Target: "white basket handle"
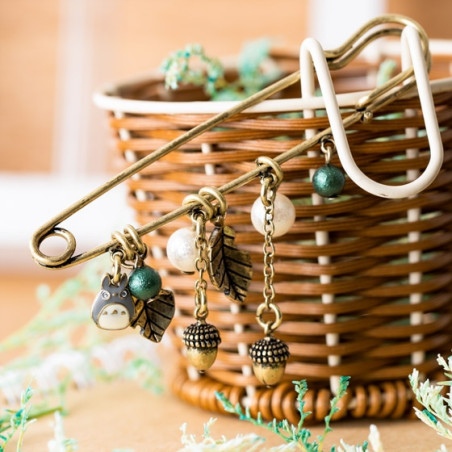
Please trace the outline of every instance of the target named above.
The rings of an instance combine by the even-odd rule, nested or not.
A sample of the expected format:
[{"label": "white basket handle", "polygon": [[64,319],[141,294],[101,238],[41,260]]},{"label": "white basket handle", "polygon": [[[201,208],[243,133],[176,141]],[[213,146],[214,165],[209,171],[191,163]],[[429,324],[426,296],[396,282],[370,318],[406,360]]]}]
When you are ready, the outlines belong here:
[{"label": "white basket handle", "polygon": [[419,34],[413,26],[406,26],[402,33],[403,52],[409,56],[413,67],[426,129],[430,150],[430,160],[425,170],[417,179],[403,185],[393,186],[379,183],[366,176],[356,164],[350,149],[341,117],[330,73],[323,50],[319,42],[312,38],[305,39],[300,48],[300,60],[301,86],[303,97],[312,95],[314,84],[314,67],[316,72],[336,146],[339,158],[344,169],[353,182],[364,190],[374,195],[386,198],[403,198],[415,195],[430,185],[436,177],[441,167],[443,159],[443,147],[426,67]]}]

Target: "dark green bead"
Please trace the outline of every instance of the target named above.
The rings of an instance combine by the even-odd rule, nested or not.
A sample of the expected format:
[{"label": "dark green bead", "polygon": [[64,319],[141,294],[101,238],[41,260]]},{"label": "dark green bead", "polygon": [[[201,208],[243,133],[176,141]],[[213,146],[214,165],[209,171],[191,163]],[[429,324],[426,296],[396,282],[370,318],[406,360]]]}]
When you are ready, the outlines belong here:
[{"label": "dark green bead", "polygon": [[312,181],[315,192],[324,197],[330,198],[339,195],[342,191],[344,187],[345,183],[345,178],[344,174],[341,169],[333,165],[327,164],[317,170],[314,175]]},{"label": "dark green bead", "polygon": [[131,294],[135,297],[142,300],[147,300],[156,296],[160,292],[162,284],[159,273],[154,269],[146,265],[138,267],[132,271],[129,277],[129,289]]}]

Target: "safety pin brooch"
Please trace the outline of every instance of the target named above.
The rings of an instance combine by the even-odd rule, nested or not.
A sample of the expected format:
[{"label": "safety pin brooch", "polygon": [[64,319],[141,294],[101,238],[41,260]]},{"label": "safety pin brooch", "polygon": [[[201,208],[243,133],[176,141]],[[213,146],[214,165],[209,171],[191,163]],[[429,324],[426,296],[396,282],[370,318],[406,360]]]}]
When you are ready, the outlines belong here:
[{"label": "safety pin brooch", "polygon": [[[311,38],[303,42],[301,50],[301,71],[294,72],[241,102],[198,125],[127,168],[110,180],[64,210],[35,231],[30,241],[30,248],[33,259],[41,266],[52,269],[61,269],[87,261],[112,249],[116,242],[112,240],[88,251],[74,256],[76,240],[73,234],[59,224],[113,188],[164,156],[231,117],[255,105],[282,90],[302,80],[303,95],[310,96],[306,80],[312,79],[312,67],[315,67],[331,126],[276,157],[274,161],[281,165],[316,145],[326,136],[333,135],[338,144],[338,157],[352,180],[367,191],[383,197],[403,197],[415,194],[432,182],[441,167],[443,151],[427,73],[432,65],[426,32],[418,23],[406,17],[398,15],[384,15],[369,21],[341,46],[333,50],[323,51],[318,43]],[[358,169],[351,156],[344,129],[359,121],[371,121],[376,110],[407,93],[417,83],[431,149],[431,157],[427,170],[418,179],[406,185],[388,188],[369,179]],[[385,83],[359,100],[353,113],[341,119],[329,71],[344,67],[371,42],[383,36],[402,36],[402,44],[409,48],[412,65],[405,69]],[[197,205],[191,204],[181,207],[137,229],[136,233],[141,236],[155,230],[192,210]],[[219,193],[226,194],[250,182],[266,169],[265,165],[253,169],[219,188]],[[58,256],[47,256],[40,249],[42,242],[52,236],[62,237],[66,243],[66,250]]]}]

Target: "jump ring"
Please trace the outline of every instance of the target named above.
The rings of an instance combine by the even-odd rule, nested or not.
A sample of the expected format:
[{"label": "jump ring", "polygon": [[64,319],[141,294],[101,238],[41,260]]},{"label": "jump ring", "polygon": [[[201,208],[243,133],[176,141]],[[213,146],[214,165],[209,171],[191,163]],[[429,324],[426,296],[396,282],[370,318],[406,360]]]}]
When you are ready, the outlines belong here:
[{"label": "jump ring", "polygon": [[183,205],[195,204],[200,204],[204,209],[203,211],[206,216],[206,220],[210,220],[213,217],[214,213],[214,208],[210,202],[205,198],[197,194],[191,194],[187,196],[186,196],[183,201]]},{"label": "jump ring", "polygon": [[111,236],[112,236],[113,241],[114,240],[120,244],[127,260],[132,260],[135,258],[136,252],[133,248],[129,241],[126,239],[125,235],[117,231],[114,231]]},{"label": "jump ring", "polygon": [[224,195],[217,188],[208,186],[200,189],[198,193],[201,196],[207,195],[211,195],[214,199],[218,201],[219,213],[222,216],[224,216],[227,210],[227,202]]},{"label": "jump ring", "polygon": [[273,170],[273,174],[276,178],[275,185],[276,187],[280,185],[283,179],[283,172],[280,165],[274,160],[266,156],[261,156],[256,159],[256,164],[259,165],[265,165],[269,167]]},{"label": "jump ring", "polygon": [[117,251],[112,254],[113,268],[113,276],[112,280],[113,284],[117,284],[120,280],[121,270],[121,265],[123,257],[122,254],[124,254],[120,251]]},{"label": "jump ring", "polygon": [[321,152],[325,155],[325,159],[327,164],[330,163],[333,151],[335,150],[335,144],[331,136],[327,135],[322,138],[320,142],[320,146]]},{"label": "jump ring", "polygon": [[[282,315],[281,311],[277,305],[274,303],[265,304],[267,303],[261,303],[257,309],[256,313],[256,317],[257,321],[261,327],[265,329],[266,335],[277,329],[280,325],[282,321]],[[262,314],[269,310],[273,311],[275,315],[275,320],[272,322],[264,322],[262,319]]]},{"label": "jump ring", "polygon": [[126,225],[124,229],[125,232],[129,235],[133,242],[139,255],[143,260],[146,256],[147,252],[147,247],[146,247],[136,229],[131,225]]}]

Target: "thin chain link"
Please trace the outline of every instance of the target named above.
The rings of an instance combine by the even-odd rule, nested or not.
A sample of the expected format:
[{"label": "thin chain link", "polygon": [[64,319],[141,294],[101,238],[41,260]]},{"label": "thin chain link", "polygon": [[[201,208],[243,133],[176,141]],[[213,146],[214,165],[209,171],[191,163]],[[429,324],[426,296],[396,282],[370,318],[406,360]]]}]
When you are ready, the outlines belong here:
[{"label": "thin chain link", "polygon": [[208,266],[206,255],[208,246],[206,238],[206,228],[205,230],[206,218],[202,212],[196,212],[193,216],[196,226],[196,240],[195,244],[197,251],[197,256],[195,262],[195,266],[198,273],[198,277],[195,283],[195,310],[194,315],[197,320],[204,320],[208,317],[207,299],[206,294],[207,286],[207,282],[204,278],[204,274],[207,270]]},{"label": "thin chain link", "polygon": [[[263,194],[263,196],[266,202],[263,202],[265,207],[264,236],[263,252],[264,256],[264,267],[263,271],[264,277],[264,283],[263,294],[266,307],[269,308],[270,303],[274,300],[275,294],[273,283],[274,275],[274,261],[275,249],[273,241],[274,229],[274,203],[276,192],[270,184]],[[263,185],[265,188],[266,184]]]},{"label": "thin chain link", "polygon": [[[278,183],[277,179],[271,173],[261,179],[261,200],[265,208],[264,227],[264,242],[263,246],[264,262],[263,274],[264,276],[264,283],[263,292],[264,302],[258,307],[257,316],[258,323],[263,327],[266,335],[270,334],[281,324],[282,315],[278,306],[274,303],[275,291],[273,283],[275,272],[274,267],[275,247],[273,241],[273,237],[275,229],[274,222],[274,205]],[[262,317],[265,311],[273,311],[276,317],[274,321],[270,321],[264,322]]]}]

